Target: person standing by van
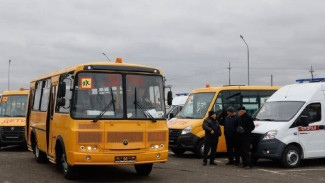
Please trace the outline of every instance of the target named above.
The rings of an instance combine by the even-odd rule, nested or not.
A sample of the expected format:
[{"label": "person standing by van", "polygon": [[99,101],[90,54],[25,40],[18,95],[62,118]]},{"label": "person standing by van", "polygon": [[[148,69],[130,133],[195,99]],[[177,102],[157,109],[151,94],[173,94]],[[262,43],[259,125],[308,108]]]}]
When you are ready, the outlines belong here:
[{"label": "person standing by van", "polygon": [[227,110],[227,117],[225,118],[224,127],[224,131],[227,149],[227,155],[229,160],[227,164],[226,162],[226,165],[239,165],[240,159],[238,146],[237,137],[238,135],[236,130],[237,130],[239,119],[240,118],[236,115],[235,110],[233,107],[228,107]]},{"label": "person standing by van", "polygon": [[202,126],[205,131],[204,148],[203,163],[204,167],[207,163],[208,152],[209,152],[211,148],[210,161],[210,165],[216,165],[216,163],[214,161],[219,138],[220,135],[221,137],[221,132],[220,128],[219,123],[216,119],[216,113],[213,111],[209,111],[209,115],[208,118],[205,119]]},{"label": "person standing by van", "polygon": [[251,133],[255,128],[255,126],[252,117],[247,114],[246,111],[245,107],[241,107],[237,109],[239,117],[239,121],[237,129],[238,137],[238,141],[240,148],[240,155],[243,161],[243,167],[247,169],[251,169],[252,168],[251,159],[250,144],[251,146]]}]

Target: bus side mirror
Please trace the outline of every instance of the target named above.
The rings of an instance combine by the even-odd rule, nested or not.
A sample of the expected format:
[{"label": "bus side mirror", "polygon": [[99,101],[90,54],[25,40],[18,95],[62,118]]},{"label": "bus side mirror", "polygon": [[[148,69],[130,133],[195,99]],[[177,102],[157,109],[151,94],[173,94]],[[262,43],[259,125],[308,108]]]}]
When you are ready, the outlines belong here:
[{"label": "bus side mirror", "polygon": [[65,106],[65,99],[63,98],[58,98],[57,101],[57,106],[60,107]]},{"label": "bus side mirror", "polygon": [[298,125],[299,126],[305,127],[309,126],[308,120],[308,116],[304,115],[302,115],[299,120]]},{"label": "bus side mirror", "polygon": [[60,98],[65,97],[66,93],[66,83],[65,82],[61,82],[59,83],[58,92],[58,98]]},{"label": "bus side mirror", "polygon": [[167,103],[170,107],[172,105],[172,101],[173,99],[172,95],[172,91],[168,91],[167,96]]}]

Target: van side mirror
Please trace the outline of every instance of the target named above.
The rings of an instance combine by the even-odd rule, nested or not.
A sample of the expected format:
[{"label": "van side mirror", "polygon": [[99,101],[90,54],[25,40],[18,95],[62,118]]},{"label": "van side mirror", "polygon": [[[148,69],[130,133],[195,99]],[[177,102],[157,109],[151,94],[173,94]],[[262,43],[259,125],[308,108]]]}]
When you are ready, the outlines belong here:
[{"label": "van side mirror", "polygon": [[65,99],[63,98],[58,98],[57,101],[57,106],[60,107],[65,106]]},{"label": "van side mirror", "polygon": [[172,95],[172,91],[168,91],[167,96],[167,103],[170,107],[172,105],[172,101],[173,99]]},{"label": "van side mirror", "polygon": [[300,118],[298,122],[298,126],[306,127],[309,126],[308,120],[308,116],[304,115],[300,116]]},{"label": "van side mirror", "polygon": [[168,117],[168,119],[170,119],[174,118],[174,114],[172,113],[170,113]]},{"label": "van side mirror", "polygon": [[65,82],[61,82],[59,83],[58,92],[58,98],[60,98],[65,97],[66,93],[66,83]]}]

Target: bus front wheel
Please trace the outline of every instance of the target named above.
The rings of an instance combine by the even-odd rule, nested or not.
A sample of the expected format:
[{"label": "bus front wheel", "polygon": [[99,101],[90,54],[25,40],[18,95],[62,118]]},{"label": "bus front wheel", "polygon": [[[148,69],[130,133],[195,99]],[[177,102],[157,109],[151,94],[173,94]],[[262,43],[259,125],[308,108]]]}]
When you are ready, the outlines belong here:
[{"label": "bus front wheel", "polygon": [[135,167],[135,169],[138,175],[143,176],[147,176],[151,173],[153,165],[152,163],[148,164],[144,164],[134,165]]},{"label": "bus front wheel", "polygon": [[61,166],[64,177],[71,180],[71,179],[75,179],[77,172],[76,168],[78,167],[72,166],[71,166],[68,164],[65,151],[63,149],[61,156],[60,155],[61,162]]}]

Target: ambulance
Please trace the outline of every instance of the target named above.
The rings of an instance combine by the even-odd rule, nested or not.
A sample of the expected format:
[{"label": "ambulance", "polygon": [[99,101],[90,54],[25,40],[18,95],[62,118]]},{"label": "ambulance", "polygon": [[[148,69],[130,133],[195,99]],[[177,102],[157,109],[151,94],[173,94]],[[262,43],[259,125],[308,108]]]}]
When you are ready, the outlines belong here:
[{"label": "ambulance", "polygon": [[325,82],[314,82],[315,81],[325,81],[325,80],[306,80],[297,80],[298,82],[305,81],[314,81],[311,83],[300,83],[288,85],[283,87],[273,94],[254,116],[255,129],[253,132],[253,139],[252,150],[254,159],[263,158],[274,160],[281,163],[284,167],[290,168],[294,168],[299,166],[302,159],[306,159],[321,158],[325,157],[325,119],[322,117],[325,116]]},{"label": "ambulance", "polygon": [[28,94],[28,91],[25,91],[23,88],[19,91],[3,91],[0,106],[0,149],[5,146],[12,145],[19,145],[26,146],[25,136],[25,132],[26,118],[25,119]]}]

